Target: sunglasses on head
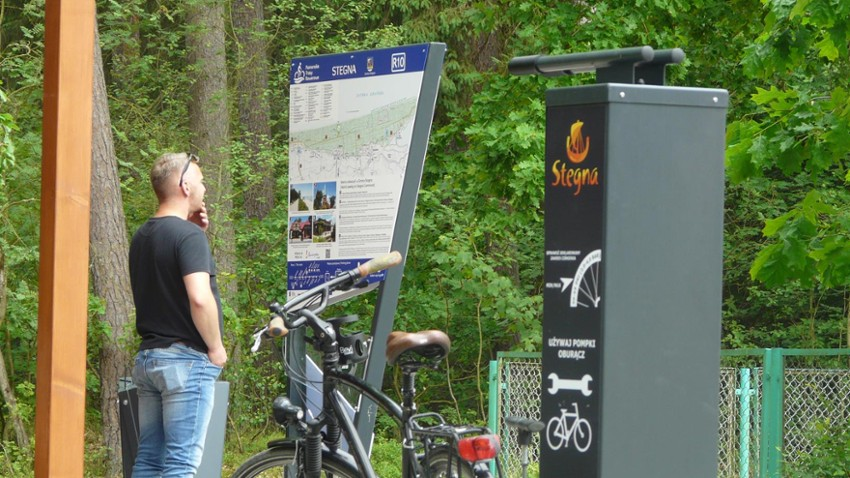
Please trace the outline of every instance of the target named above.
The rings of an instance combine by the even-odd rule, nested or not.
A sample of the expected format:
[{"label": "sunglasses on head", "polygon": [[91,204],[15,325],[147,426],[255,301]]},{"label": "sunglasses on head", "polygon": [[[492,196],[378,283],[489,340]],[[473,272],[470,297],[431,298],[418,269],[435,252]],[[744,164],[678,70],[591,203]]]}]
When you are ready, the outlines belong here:
[{"label": "sunglasses on head", "polygon": [[183,188],[182,187],[184,177],[189,167],[192,162],[199,162],[198,156],[192,153],[188,153],[188,160],[184,166],[181,173],[179,183],[179,187]]}]

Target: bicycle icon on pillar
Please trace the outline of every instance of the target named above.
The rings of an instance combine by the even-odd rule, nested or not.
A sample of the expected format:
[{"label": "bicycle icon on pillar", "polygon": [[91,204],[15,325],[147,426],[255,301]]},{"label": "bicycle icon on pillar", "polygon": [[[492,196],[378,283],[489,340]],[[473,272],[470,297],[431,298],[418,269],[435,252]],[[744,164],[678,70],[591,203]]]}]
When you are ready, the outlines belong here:
[{"label": "bicycle icon on pillar", "polygon": [[590,424],[588,420],[580,417],[578,408],[578,404],[574,402],[572,405],[573,411],[571,412],[564,408],[561,409],[561,415],[553,417],[549,420],[546,429],[546,439],[550,449],[557,451],[562,448],[568,448],[571,440],[578,451],[583,453],[588,449],[592,441],[591,430]]}]

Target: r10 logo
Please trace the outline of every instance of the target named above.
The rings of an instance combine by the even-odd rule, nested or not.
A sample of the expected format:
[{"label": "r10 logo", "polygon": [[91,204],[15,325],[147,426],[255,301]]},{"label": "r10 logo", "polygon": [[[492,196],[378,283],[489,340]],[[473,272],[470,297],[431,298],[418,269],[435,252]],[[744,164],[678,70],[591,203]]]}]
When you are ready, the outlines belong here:
[{"label": "r10 logo", "polygon": [[400,53],[393,53],[391,59],[391,72],[400,72],[405,71],[406,67],[406,53],[402,52]]}]

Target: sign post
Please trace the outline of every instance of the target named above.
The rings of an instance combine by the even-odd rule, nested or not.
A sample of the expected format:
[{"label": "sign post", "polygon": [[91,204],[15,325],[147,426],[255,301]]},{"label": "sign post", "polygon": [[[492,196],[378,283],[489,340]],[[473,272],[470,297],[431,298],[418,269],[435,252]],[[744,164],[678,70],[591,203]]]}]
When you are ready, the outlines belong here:
[{"label": "sign post", "polygon": [[[406,258],[446,47],[440,42],[375,50],[292,59],[290,79],[290,191],[288,261],[288,294],[292,296],[374,257],[396,250]],[[370,355],[363,379],[377,388],[381,386],[386,362],[386,340],[392,329],[404,264],[369,278],[369,285],[332,297],[337,300],[378,288],[377,304],[372,323]],[[362,396],[355,422],[361,438],[369,450],[377,406]],[[288,335],[287,360],[299,370],[309,370],[304,363],[303,330]],[[293,402],[302,405],[299,394],[290,391]]]},{"label": "sign post", "polygon": [[541,441],[541,478],[562,476],[564,469],[579,477],[612,478],[716,477],[717,400],[720,346],[725,120],[729,94],[724,90],[664,86],[664,67],[685,58],[681,49],[654,52],[649,46],[619,50],[550,57],[540,56],[515,58],[509,67],[513,73],[554,75],[596,71],[599,84],[547,90],[544,299],[541,416],[546,425]]}]

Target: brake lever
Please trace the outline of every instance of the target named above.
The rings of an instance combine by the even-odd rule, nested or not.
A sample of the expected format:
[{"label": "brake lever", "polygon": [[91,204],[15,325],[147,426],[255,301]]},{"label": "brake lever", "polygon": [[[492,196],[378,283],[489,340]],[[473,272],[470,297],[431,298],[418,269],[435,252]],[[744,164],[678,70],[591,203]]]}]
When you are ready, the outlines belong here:
[{"label": "brake lever", "polygon": [[268,330],[268,326],[266,326],[251,336],[254,338],[254,342],[250,350],[253,354],[257,352],[261,344],[263,336],[266,332]]}]

